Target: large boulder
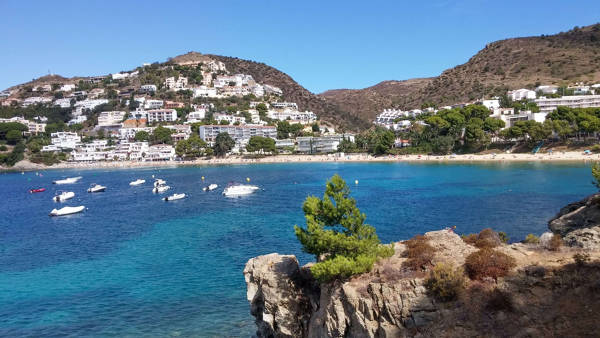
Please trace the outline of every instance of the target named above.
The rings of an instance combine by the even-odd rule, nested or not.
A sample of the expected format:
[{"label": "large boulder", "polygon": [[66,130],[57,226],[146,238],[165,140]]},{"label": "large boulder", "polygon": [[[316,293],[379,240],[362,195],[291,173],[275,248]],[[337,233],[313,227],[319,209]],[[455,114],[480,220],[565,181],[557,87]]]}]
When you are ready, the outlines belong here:
[{"label": "large boulder", "polygon": [[600,249],[600,194],[594,194],[580,201],[568,205],[562,208],[558,214],[549,223],[549,227],[551,231],[564,237],[568,245],[588,249]]}]

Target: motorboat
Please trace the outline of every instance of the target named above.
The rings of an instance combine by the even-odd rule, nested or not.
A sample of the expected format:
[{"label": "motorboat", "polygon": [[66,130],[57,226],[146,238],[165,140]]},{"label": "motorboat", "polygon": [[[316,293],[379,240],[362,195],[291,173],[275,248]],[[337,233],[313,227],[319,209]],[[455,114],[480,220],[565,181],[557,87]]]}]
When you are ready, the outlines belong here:
[{"label": "motorboat", "polygon": [[72,198],[76,195],[75,194],[74,192],[64,192],[60,191],[62,192],[57,192],[57,194],[53,197],[53,201],[57,202],[61,202]]},{"label": "motorboat", "polygon": [[170,196],[169,196],[162,198],[166,201],[172,201],[182,199],[186,197],[186,194],[184,193],[180,193],[182,194],[174,194]]},{"label": "motorboat", "polygon": [[214,190],[218,188],[218,185],[216,184],[211,184],[209,185],[204,187],[203,190],[204,191],[210,191]]},{"label": "motorboat", "polygon": [[98,184],[93,183],[87,191],[88,193],[103,192],[105,191],[106,187]]},{"label": "motorboat", "polygon": [[158,187],[160,185],[165,185],[166,183],[166,181],[161,179],[156,179],[154,183],[154,187]]},{"label": "motorboat", "polygon": [[226,196],[227,197],[237,197],[251,194],[260,189],[259,188],[259,187],[253,185],[233,184],[225,188],[222,194]]},{"label": "motorboat", "polygon": [[53,184],[72,184],[78,182],[82,177],[80,176],[78,177],[73,177],[59,180],[53,181]]},{"label": "motorboat", "polygon": [[145,183],[145,180],[141,179],[138,179],[129,183],[130,186],[137,186],[142,184]]},{"label": "motorboat", "polygon": [[77,206],[75,207],[64,207],[60,209],[54,209],[50,212],[49,216],[61,216],[73,214],[78,213],[84,210],[86,206]]},{"label": "motorboat", "polygon": [[170,189],[170,186],[169,186],[165,184],[161,184],[163,185],[159,185],[153,188],[153,193],[162,193]]},{"label": "motorboat", "polygon": [[43,188],[38,188],[34,189],[30,189],[29,192],[32,193],[38,193],[43,192],[47,189]]}]

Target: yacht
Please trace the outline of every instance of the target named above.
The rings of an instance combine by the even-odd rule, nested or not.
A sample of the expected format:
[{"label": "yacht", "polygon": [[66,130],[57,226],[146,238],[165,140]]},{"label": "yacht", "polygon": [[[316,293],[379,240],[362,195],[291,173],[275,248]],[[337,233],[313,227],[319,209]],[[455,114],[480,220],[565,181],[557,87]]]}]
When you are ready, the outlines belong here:
[{"label": "yacht", "polygon": [[50,212],[49,216],[60,216],[72,214],[82,212],[85,208],[85,206],[77,206],[75,207],[64,207],[60,209],[54,209]]},{"label": "yacht", "polygon": [[152,191],[154,192],[152,193],[161,193],[165,192],[170,189],[170,186],[169,186],[165,184],[161,184],[154,187]]},{"label": "yacht", "polygon": [[72,184],[78,182],[82,177],[80,176],[78,177],[73,177],[59,180],[53,181],[53,184]]},{"label": "yacht", "polygon": [[93,183],[87,191],[90,193],[100,192],[104,192],[106,188],[107,187],[97,184]]},{"label": "yacht", "polygon": [[186,197],[186,194],[184,193],[180,193],[182,194],[174,194],[170,196],[169,196],[162,198],[166,201],[172,201],[182,199]]},{"label": "yacht", "polygon": [[225,188],[222,194],[226,196],[227,197],[237,197],[251,194],[260,189],[259,188],[259,187],[251,185],[236,184],[232,184]]},{"label": "yacht", "polygon": [[53,201],[57,202],[61,202],[72,198],[75,196],[74,192],[66,192],[60,191],[56,193],[57,194],[53,197]]},{"label": "yacht", "polygon": [[142,184],[145,183],[145,180],[141,179],[138,179],[129,183],[130,186],[137,186]]},{"label": "yacht", "polygon": [[203,190],[204,191],[210,191],[214,190],[218,188],[218,185],[216,184],[211,184],[209,185],[204,187]]}]

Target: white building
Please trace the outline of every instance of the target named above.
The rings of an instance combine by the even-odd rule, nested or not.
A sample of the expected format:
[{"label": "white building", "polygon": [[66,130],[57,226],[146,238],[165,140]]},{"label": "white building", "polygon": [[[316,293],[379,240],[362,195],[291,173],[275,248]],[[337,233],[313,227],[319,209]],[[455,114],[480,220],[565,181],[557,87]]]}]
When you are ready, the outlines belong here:
[{"label": "white building", "polygon": [[386,125],[390,124],[389,125],[393,124],[395,120],[400,119],[404,119],[409,117],[409,113],[400,109],[384,109],[384,111],[382,112],[376,117],[375,124]]},{"label": "white building", "polygon": [[175,156],[175,149],[170,145],[154,145],[149,147],[144,158],[145,161],[170,161],[174,160]]},{"label": "white building", "polygon": [[279,96],[283,95],[283,93],[281,89],[277,87],[266,84],[263,85],[263,86],[265,94],[271,94]]},{"label": "white building", "polygon": [[220,133],[228,133],[234,140],[239,147],[245,145],[252,136],[268,137],[273,139],[277,139],[277,131],[276,127],[272,126],[248,125],[241,125],[237,126],[229,125],[204,125],[199,127],[199,135],[201,139],[212,145],[216,137]]},{"label": "white building", "polygon": [[158,109],[162,108],[164,103],[163,100],[145,100],[144,107],[146,109]]},{"label": "white building", "polygon": [[98,116],[98,126],[109,126],[120,125],[120,124],[123,120],[125,118],[126,112],[122,111],[108,111],[106,112],[101,112]]},{"label": "white building", "polygon": [[46,97],[30,97],[25,99],[21,102],[21,106],[23,107],[27,107],[34,104],[43,104],[48,103],[52,101],[52,98]]},{"label": "white building", "polygon": [[519,89],[507,92],[507,96],[511,98],[514,101],[520,101],[524,99],[528,100],[532,100],[536,98],[536,91],[525,89]]},{"label": "white building", "polygon": [[75,149],[77,145],[81,144],[81,138],[77,133],[73,132],[56,132],[51,134],[51,145],[44,146],[41,151],[54,151],[66,149]]},{"label": "white building", "polygon": [[111,74],[112,81],[113,80],[120,80],[128,78],[131,75],[128,73],[113,73],[115,74]]},{"label": "white building", "polygon": [[77,145],[75,149],[71,153],[71,161],[86,161],[84,162],[96,161],[113,160],[109,156],[109,147],[107,144],[107,140],[95,140],[90,143],[82,143]]},{"label": "white building", "polygon": [[60,106],[62,108],[70,108],[71,106],[71,100],[74,100],[71,98],[63,98],[61,99],[57,99],[54,101],[54,105]]},{"label": "white building", "polygon": [[489,116],[494,118],[499,119],[505,122],[505,126],[504,129],[514,126],[515,122],[532,120],[538,122],[543,123],[546,118],[547,112],[534,113],[530,111],[523,111],[515,112],[515,108],[498,108]]},{"label": "white building", "polygon": [[186,88],[188,84],[188,79],[185,77],[181,77],[181,76],[177,78],[177,81],[174,77],[170,77],[165,80],[165,87],[169,89],[173,89],[177,90]]},{"label": "white building", "polygon": [[186,123],[196,123],[200,122],[205,118],[206,114],[206,110],[202,109],[192,112],[191,112],[188,114]]},{"label": "white building", "polygon": [[152,134],[153,130],[154,131],[155,127],[135,127],[133,128],[119,128],[119,139],[124,140],[130,140],[134,139],[136,134],[139,132],[143,131],[149,133],[147,134]]},{"label": "white building", "polygon": [[119,160],[123,160],[142,161],[146,155],[149,148],[148,143],[144,141],[145,142],[121,142],[117,145],[112,153],[113,157]]},{"label": "white building", "polygon": [[296,140],[298,144],[298,151],[300,152],[312,154],[319,153],[328,153],[337,152],[338,147],[341,142],[345,139],[354,142],[354,135],[350,134],[340,134],[336,135],[332,135],[319,137],[298,137]]},{"label": "white building", "polygon": [[79,115],[81,116],[77,116],[72,119],[68,121],[68,125],[70,126],[76,124],[81,124],[86,121],[87,121],[87,116],[83,115]]},{"label": "white building", "polygon": [[281,121],[288,120],[292,123],[296,123],[307,124],[312,123],[317,120],[317,116],[312,112],[308,111],[300,112],[294,109],[285,109],[281,110],[271,110],[267,111],[267,116],[272,119],[281,120]]},{"label": "white building", "polygon": [[492,111],[500,107],[499,99],[491,99],[489,100],[483,100],[482,99],[481,104]]},{"label": "white building", "polygon": [[565,96],[558,98],[547,98],[543,97],[535,100],[534,101],[538,106],[540,108],[540,112],[550,113],[560,106],[565,106],[571,108],[579,108],[600,107],[600,95],[582,95],[580,96]]},{"label": "white building", "polygon": [[217,90],[216,88],[212,88],[204,86],[198,86],[200,87],[193,88],[193,96],[194,98],[199,97],[212,97],[210,98],[218,97]]},{"label": "white building", "polygon": [[9,123],[14,122],[19,123],[25,125],[28,129],[29,130],[25,133],[32,134],[37,134],[45,132],[46,123],[39,123],[27,120],[22,117],[13,117],[11,118],[0,118],[0,123]]},{"label": "white building", "polygon": [[157,90],[157,86],[153,84],[145,84],[147,85],[142,85],[140,88],[140,92],[147,93],[152,93],[156,91]]},{"label": "white building", "polygon": [[75,116],[81,115],[85,110],[90,110],[90,111],[99,106],[103,104],[106,104],[110,101],[106,99],[88,99],[80,101],[79,101],[74,104],[75,109],[73,113],[74,117]]},{"label": "white building", "polygon": [[298,110],[298,107],[296,103],[294,102],[272,102],[271,104],[270,102],[270,107],[274,109],[280,109],[289,108],[293,109]]},{"label": "white building", "polygon": [[146,111],[147,113],[147,117],[148,123],[161,122],[173,122],[177,120],[177,111],[174,109],[156,109],[154,110],[150,110]]},{"label": "white building", "polygon": [[217,121],[217,122],[226,121],[230,124],[233,124],[237,122],[240,124],[246,124],[244,116],[240,116],[236,115],[221,113],[214,113],[213,115],[213,119]]},{"label": "white building", "polygon": [[537,92],[541,92],[544,94],[556,94],[558,90],[558,86],[550,85],[543,85],[536,87],[535,91]]}]

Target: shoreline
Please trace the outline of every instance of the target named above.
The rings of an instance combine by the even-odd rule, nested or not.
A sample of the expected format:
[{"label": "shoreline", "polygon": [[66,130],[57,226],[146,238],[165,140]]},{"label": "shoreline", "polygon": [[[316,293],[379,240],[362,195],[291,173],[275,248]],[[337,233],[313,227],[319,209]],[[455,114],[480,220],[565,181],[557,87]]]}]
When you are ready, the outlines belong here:
[{"label": "shoreline", "polygon": [[395,162],[420,163],[483,163],[487,162],[496,163],[529,162],[583,162],[600,161],[600,154],[586,155],[580,152],[562,152],[551,154],[533,154],[529,153],[509,154],[469,154],[436,156],[432,155],[389,155],[376,157],[368,154],[347,154],[341,157],[335,154],[325,155],[283,155],[269,156],[255,159],[243,158],[239,156],[234,156],[223,158],[201,159],[190,161],[165,161],[149,162],[127,161],[89,162],[84,163],[72,162],[65,162],[50,166],[30,162],[26,160],[17,163],[14,167],[8,168],[0,167],[0,172],[70,169],[133,168],[219,165],[248,164],[306,163],[336,163]]}]

